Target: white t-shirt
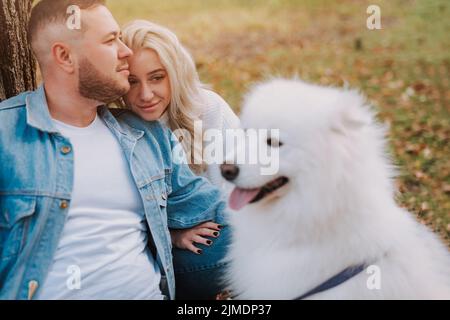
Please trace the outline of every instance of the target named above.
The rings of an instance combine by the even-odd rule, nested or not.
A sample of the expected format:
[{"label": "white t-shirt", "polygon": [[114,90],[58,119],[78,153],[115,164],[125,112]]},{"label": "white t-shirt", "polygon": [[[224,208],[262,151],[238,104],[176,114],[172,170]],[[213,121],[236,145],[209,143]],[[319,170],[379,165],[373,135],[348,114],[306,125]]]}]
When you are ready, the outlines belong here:
[{"label": "white t-shirt", "polygon": [[[37,299],[163,299],[159,286],[161,275],[157,264],[147,246],[147,226],[141,198],[131,174],[127,161],[117,140],[98,115],[88,127],[81,128],[68,125],[59,121],[53,120],[56,127],[62,135],[70,139],[74,154],[74,184],[70,206],[67,218],[50,271],[43,285],[37,292]],[[78,278],[80,286],[78,290]]]}]

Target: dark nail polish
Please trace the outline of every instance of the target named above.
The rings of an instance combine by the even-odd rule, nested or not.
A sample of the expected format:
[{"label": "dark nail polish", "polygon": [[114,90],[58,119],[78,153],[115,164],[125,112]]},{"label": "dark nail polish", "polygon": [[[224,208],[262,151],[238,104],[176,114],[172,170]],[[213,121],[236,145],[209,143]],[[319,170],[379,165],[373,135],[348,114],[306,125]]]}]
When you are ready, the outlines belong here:
[{"label": "dark nail polish", "polygon": [[219,228],[217,229],[222,229],[224,227],[221,225],[216,226]]},{"label": "dark nail polish", "polygon": [[200,249],[198,249],[197,252],[197,254],[202,254],[202,250]]},{"label": "dark nail polish", "polygon": [[219,234],[218,232],[214,232],[213,235],[217,237]]},{"label": "dark nail polish", "polygon": [[211,240],[207,240],[206,242],[209,246],[210,244],[211,246],[212,242]]}]

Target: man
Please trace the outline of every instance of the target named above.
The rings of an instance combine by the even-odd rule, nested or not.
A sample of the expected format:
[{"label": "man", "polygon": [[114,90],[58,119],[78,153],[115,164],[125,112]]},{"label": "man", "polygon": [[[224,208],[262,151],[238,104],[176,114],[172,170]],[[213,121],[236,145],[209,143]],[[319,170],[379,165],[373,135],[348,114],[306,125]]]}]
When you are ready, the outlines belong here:
[{"label": "man", "polygon": [[[0,299],[155,299],[174,298],[175,290],[169,228],[186,228],[211,220],[223,225],[225,204],[221,201],[219,192],[203,179],[192,174],[188,166],[173,158],[172,151],[176,144],[170,132],[157,123],[146,123],[127,111],[118,111],[114,117],[104,105],[122,96],[129,90],[127,59],[133,52],[121,42],[119,26],[101,0],[42,0],[33,8],[29,24],[29,39],[39,64],[44,84],[35,91],[24,93],[0,103]],[[69,28],[67,10],[72,4],[79,8],[80,28]]]}]

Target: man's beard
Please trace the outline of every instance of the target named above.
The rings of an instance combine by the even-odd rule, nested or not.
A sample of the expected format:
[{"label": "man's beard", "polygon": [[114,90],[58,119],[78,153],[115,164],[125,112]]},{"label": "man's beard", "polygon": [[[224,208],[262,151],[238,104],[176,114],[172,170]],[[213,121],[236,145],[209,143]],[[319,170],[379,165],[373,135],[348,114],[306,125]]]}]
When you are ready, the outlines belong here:
[{"label": "man's beard", "polygon": [[99,71],[87,58],[83,58],[80,62],[79,71],[79,92],[83,97],[102,102],[106,104],[113,102],[126,94],[129,88],[122,86],[115,80],[106,76]]}]

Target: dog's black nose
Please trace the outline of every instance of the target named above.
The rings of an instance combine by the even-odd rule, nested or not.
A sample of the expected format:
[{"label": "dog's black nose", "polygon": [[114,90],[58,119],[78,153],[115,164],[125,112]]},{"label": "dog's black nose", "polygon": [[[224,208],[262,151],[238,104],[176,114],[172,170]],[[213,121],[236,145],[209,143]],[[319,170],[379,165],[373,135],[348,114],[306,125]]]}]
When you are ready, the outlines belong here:
[{"label": "dog's black nose", "polygon": [[231,181],[235,179],[238,176],[239,172],[239,168],[236,166],[232,164],[223,164],[220,166],[222,175],[226,180]]}]

